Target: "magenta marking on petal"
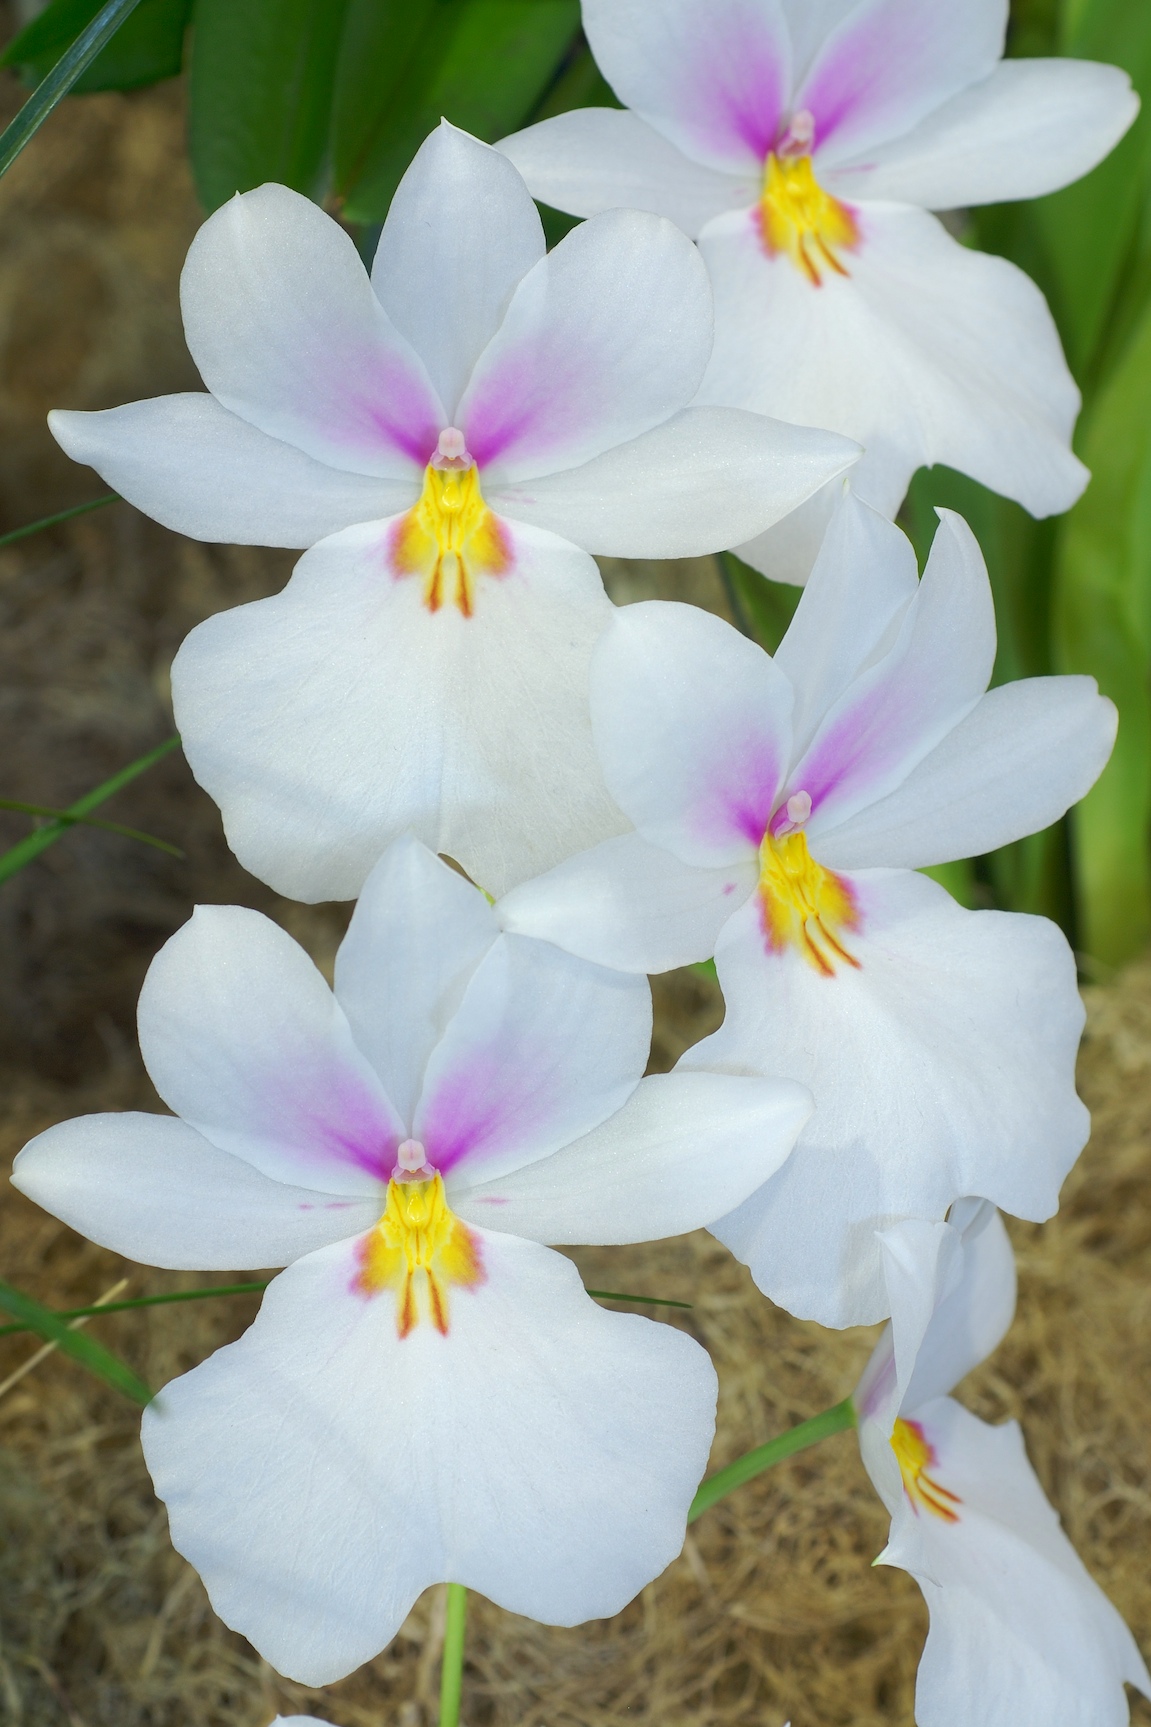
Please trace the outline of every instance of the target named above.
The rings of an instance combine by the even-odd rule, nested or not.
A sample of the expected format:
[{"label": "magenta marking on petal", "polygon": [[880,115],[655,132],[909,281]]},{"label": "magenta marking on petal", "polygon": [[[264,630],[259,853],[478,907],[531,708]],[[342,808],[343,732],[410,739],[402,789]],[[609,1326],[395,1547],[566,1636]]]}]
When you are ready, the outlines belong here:
[{"label": "magenta marking on petal", "polygon": [[531,1077],[532,1062],[523,1059],[511,1074],[488,1052],[480,1052],[449,1076],[445,1076],[427,1107],[420,1110],[420,1129],[430,1164],[443,1175],[462,1162],[498,1152],[510,1142],[522,1147],[536,1127],[544,1127],[553,1111],[551,1088]]},{"label": "magenta marking on petal", "polygon": [[[925,58],[923,41],[916,42],[904,8],[902,17],[893,21],[890,6],[871,8],[818,56],[794,105],[809,111],[815,122],[815,155],[841,128],[858,116],[877,116],[895,100],[897,106],[891,123],[898,128],[909,85],[914,89],[920,64]],[[920,29],[926,33],[934,28],[928,16]]]},{"label": "magenta marking on petal", "polygon": [[781,763],[773,748],[759,735],[754,735],[728,746],[727,756],[720,769],[721,782],[707,787],[694,804],[689,819],[695,837],[704,841],[727,841],[736,836],[743,838],[754,851],[759,848],[770,817],[781,771]]},{"label": "magenta marking on petal", "polygon": [[668,45],[671,51],[663,69],[670,74],[678,126],[712,159],[726,160],[731,167],[761,167],[779,130],[790,81],[789,46],[784,36],[773,33],[768,9],[755,1],[726,0],[721,6],[700,7],[680,41]]},{"label": "magenta marking on petal", "polygon": [[326,1165],[351,1166],[360,1169],[386,1184],[394,1164],[399,1135],[380,1113],[373,1099],[364,1093],[346,1092],[332,1096],[322,1115],[316,1110],[312,1096],[301,1098],[293,1104],[289,1096],[280,1098],[281,1109],[292,1118],[297,1149],[308,1151],[318,1171]]}]

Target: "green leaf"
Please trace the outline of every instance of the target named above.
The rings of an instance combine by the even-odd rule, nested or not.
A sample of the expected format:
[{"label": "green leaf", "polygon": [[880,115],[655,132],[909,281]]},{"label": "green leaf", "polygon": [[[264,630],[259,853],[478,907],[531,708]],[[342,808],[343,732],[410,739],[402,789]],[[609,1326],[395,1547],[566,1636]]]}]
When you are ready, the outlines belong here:
[{"label": "green leaf", "polygon": [[705,1480],[697,1492],[688,1513],[688,1523],[693,1522],[704,1512],[730,1492],[771,1467],[829,1436],[857,1426],[857,1415],[852,1399],[848,1397],[840,1403],[783,1433],[765,1444],[754,1449]]},{"label": "green leaf", "polygon": [[67,808],[62,818],[42,827],[0,855],[0,884],[8,880],[68,831],[72,826],[161,759],[179,747],[179,737],[173,737],[119,771],[109,779]]},{"label": "green leaf", "polygon": [[15,543],[51,527],[104,507],[113,502],[120,501],[119,494],[109,493],[98,498],[69,508],[32,522],[0,535],[0,547]]},{"label": "green leaf", "polygon": [[523,125],[554,81],[576,37],[579,23],[579,0],[410,0],[410,4],[382,4],[380,0],[351,0],[337,78],[333,117],[334,186],[350,222],[374,223],[384,219],[394,191],[415,150],[442,117],[490,143]]},{"label": "green leaf", "polygon": [[141,0],[109,0],[76,38],[0,136],[0,175],[4,174],[54,109],[134,11]]},{"label": "green leaf", "polygon": [[799,586],[771,581],[729,551],[717,554],[718,566],[734,621],[741,632],[764,647],[770,654],[775,652],[793,616],[803,590]]},{"label": "green leaf", "polygon": [[0,1281],[0,1309],[10,1314],[26,1327],[57,1347],[61,1353],[76,1361],[112,1387],[142,1405],[151,1402],[152,1393],[144,1382],[116,1355],[81,1331],[71,1329],[64,1319],[26,1294]]},{"label": "green leaf", "polygon": [[194,0],[190,88],[189,145],[196,186],[205,208],[213,211],[234,194],[274,180],[312,196],[319,192],[325,168],[336,63],[348,0]]},{"label": "green leaf", "polygon": [[[180,73],[184,40],[193,0],[141,0],[137,8],[72,87],[73,94],[143,86]],[[26,82],[39,83],[100,9],[100,0],[55,0],[17,35],[0,58],[0,63],[17,67]]]},{"label": "green leaf", "polygon": [[1119,708],[1120,724],[1114,755],[1095,787],[1072,814],[1081,941],[1086,952],[1108,965],[1118,964],[1140,951],[1151,932],[1151,698],[1148,681],[1151,664],[1151,306],[1125,356],[1080,428],[1079,449],[1095,477],[1081,500],[1061,525],[1057,551],[1054,604],[1057,670],[1092,674]]}]

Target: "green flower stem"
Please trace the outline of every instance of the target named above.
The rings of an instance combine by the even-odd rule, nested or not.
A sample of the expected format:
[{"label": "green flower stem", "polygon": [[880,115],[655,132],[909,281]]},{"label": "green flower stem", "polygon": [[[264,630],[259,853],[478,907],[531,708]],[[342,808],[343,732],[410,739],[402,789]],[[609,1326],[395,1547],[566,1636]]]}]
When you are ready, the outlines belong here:
[{"label": "green flower stem", "polygon": [[[267,1281],[254,1281],[231,1285],[184,1291],[169,1292],[118,1302],[108,1302],[60,1312],[54,1316],[63,1321],[162,1305],[261,1292],[268,1287]],[[691,1304],[647,1296],[587,1290],[588,1294],[595,1298],[690,1309]],[[0,1326],[0,1337],[11,1335],[31,1328],[23,1325]]]},{"label": "green flower stem", "polygon": [[730,1492],[769,1468],[829,1436],[856,1426],[857,1417],[851,1397],[794,1427],[736,1460],[706,1480],[698,1490],[689,1512],[688,1523],[692,1522]]},{"label": "green flower stem", "polygon": [[70,806],[59,819],[49,822],[0,856],[0,884],[23,868],[93,810],[161,759],[179,747],[179,737],[173,737],[124,768]]},{"label": "green flower stem", "polygon": [[69,508],[10,531],[0,536],[0,547],[20,541],[50,527],[106,506],[120,499],[120,495],[113,492],[79,505]]},{"label": "green flower stem", "polygon": [[116,823],[89,816],[75,816],[65,810],[14,800],[0,798],[0,811],[9,811],[52,820],[69,825],[80,824],[90,826],[155,847],[179,859],[183,859],[185,855],[182,850],[169,842],[142,831]]},{"label": "green flower stem", "polygon": [[448,1583],[447,1588],[446,1620],[441,1670],[441,1686],[439,1727],[459,1727],[467,1610],[467,1589],[458,1583]]},{"label": "green flower stem", "polygon": [[140,0],[109,0],[93,20],[76,38],[0,136],[0,175],[6,172],[20,152],[138,4]]}]

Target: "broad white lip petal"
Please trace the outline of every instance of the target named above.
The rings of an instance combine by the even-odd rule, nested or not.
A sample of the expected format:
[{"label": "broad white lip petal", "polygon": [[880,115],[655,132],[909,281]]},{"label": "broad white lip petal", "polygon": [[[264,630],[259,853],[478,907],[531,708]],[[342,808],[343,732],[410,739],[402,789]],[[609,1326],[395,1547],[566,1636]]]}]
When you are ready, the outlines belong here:
[{"label": "broad white lip petal", "polygon": [[1126,73],[1118,67],[1074,60],[1025,58],[1002,61],[987,78],[960,92],[904,135],[867,153],[862,162],[845,161],[826,175],[827,188],[839,197],[905,202],[939,210],[1041,196],[1077,180],[1107,155],[1133,122],[1140,106]]},{"label": "broad white lip petal", "polygon": [[[996,646],[994,607],[988,575],[978,543],[962,517],[943,511],[923,577],[899,622],[898,634],[888,652],[862,671],[823,717],[810,744],[788,774],[788,786],[809,794],[813,807],[807,830],[812,841],[898,786],[913,768],[974,708],[990,681]],[[900,530],[891,528],[892,542]]]},{"label": "broad white lip petal", "polygon": [[188,345],[209,390],[226,407],[267,433],[330,465],[363,475],[401,479],[419,476],[446,419],[426,370],[410,345],[394,328],[376,297],[351,239],[310,200],[280,185],[267,185],[232,199],[207,220],[192,243],[181,279],[181,302]]},{"label": "broad white lip petal", "polygon": [[740,177],[716,171],[689,158],[637,114],[626,109],[588,108],[561,113],[504,139],[495,147],[515,165],[541,202],[585,218],[611,208],[632,208],[667,217],[693,239],[706,221],[728,209],[751,204],[758,194],[760,171],[758,164]]},{"label": "broad white lip petal", "polygon": [[201,1572],[220,1617],[247,1637],[280,1672],[312,1686],[334,1681],[378,1652],[392,1637],[421,1590],[439,1580],[459,1581],[513,1612],[565,1625],[615,1613],[680,1552],[689,1502],[706,1465],[713,1429],[717,1379],[704,1350],[672,1327],[594,1307],[569,1261],[529,1241],[477,1231],[486,1281],[453,1291],[449,1333],[423,1323],[400,1340],[388,1292],[368,1299],[351,1291],[358,1270],[353,1243],[340,1244],[298,1262],[271,1285],[255,1325],[242,1338],[166,1388],[144,1414],[143,1445],[157,1491],[168,1507],[173,1543]]},{"label": "broad white lip petal", "polygon": [[921,1727],[950,1727],[956,1720],[956,1698],[962,1698],[964,1718],[992,1727],[1125,1727],[1129,1714],[1123,1680],[1151,1695],[1151,1680],[1130,1632],[1075,1553],[1030,1466],[1017,1423],[988,1426],[948,1397],[917,1407],[915,1417],[936,1454],[933,1473],[962,1503],[955,1523],[929,1515],[918,1516],[906,1500],[895,1510],[891,1541],[878,1562],[900,1566],[916,1576],[931,1612],[931,1624],[918,1675],[915,1712]]},{"label": "broad white lip petal", "polygon": [[1073,1088],[1074,1058],[1084,1018],[1072,953],[1055,925],[1021,914],[964,911],[935,882],[909,872],[876,870],[847,877],[861,914],[860,928],[847,939],[861,969],[845,965],[828,979],[791,947],[774,954],[765,948],[757,896],[735,915],[720,938],[715,959],[728,1011],[723,1027],[683,1056],[677,1070],[781,1074],[811,1087],[817,1110],[779,1174],[713,1230],[749,1267],[762,1290],[794,1314],[834,1326],[870,1323],[887,1315],[886,1290],[876,1233],[905,1217],[942,1218],[956,1197],[980,1193],[1015,1215],[1041,1220],[1056,1210],[1059,1187],[1087,1138],[1088,1117]]},{"label": "broad white lip petal", "polygon": [[203,392],[156,398],[97,412],[52,411],[48,427],[70,458],[93,467],[112,488],[146,514],[176,532],[207,541],[303,548],[353,523],[391,515],[413,504],[418,494],[417,481],[374,478],[337,469],[258,429]]},{"label": "broad white lip petal", "polygon": [[586,686],[592,647],[612,611],[593,560],[577,548],[526,524],[508,527],[513,565],[502,577],[482,580],[474,616],[465,619],[453,605],[430,614],[417,579],[390,579],[384,559],[388,524],[374,524],[333,536],[306,553],[281,595],[208,618],[187,637],[172,667],[176,718],[193,772],[221,807],[230,844],[247,868],[288,896],[308,901],[354,897],[390,841],[408,829],[433,850],[456,858],[487,891],[497,894],[627,825],[606,792],[592,742]]},{"label": "broad white lip petal", "polygon": [[279,1266],[371,1226],[379,1212],[379,1200],[318,1191],[315,1186],[291,1186],[261,1173],[249,1162],[223,1151],[178,1118],[128,1112],[81,1117],[61,1123],[36,1137],[16,1157],[11,1181],[18,1190],[100,1245],[133,1260],[170,1269],[249,1270]]},{"label": "broad white lip petal", "polygon": [[755,858],[789,759],[792,686],[765,653],[719,619],[690,606],[672,602],[645,602],[617,610],[595,653],[591,678],[592,721],[606,782],[618,804],[648,843],[664,847],[684,862],[716,869]]},{"label": "broad white lip petal", "polygon": [[616,210],[594,217],[568,234],[517,286],[500,328],[480,357],[458,408],[458,421],[488,489],[577,466],[654,428],[691,401],[703,376],[712,342],[711,295],[706,271],[696,249],[671,222],[641,212]]},{"label": "broad white lip petal", "polygon": [[236,906],[201,906],[153,959],[141,993],[138,1016],[141,1052],[156,1089],[169,1106],[210,1141],[275,1179],[347,1196],[375,1197],[389,1177],[403,1126],[372,1069],[356,1047],[343,1012],[308,956],[285,932],[260,913]]},{"label": "broad white lip petal", "polygon": [[736,211],[705,226],[699,244],[710,271],[715,299],[715,347],[699,400],[745,407],[799,423],[827,427],[863,443],[867,452],[851,476],[857,495],[891,517],[917,467],[946,462],[1043,517],[1067,509],[1082,492],[1088,474],[1068,446],[1080,401],[1043,296],[1026,275],[1008,262],[961,246],[924,210],[876,203],[859,209],[863,241],[852,256],[850,278],[830,274],[816,293],[787,256],[767,257],[751,214]]},{"label": "broad white lip petal", "polygon": [[814,119],[817,163],[841,161],[902,134],[955,93],[990,74],[1002,55],[1008,14],[1007,0],[969,0],[961,7],[941,7],[936,0],[860,0],[825,37],[791,102],[792,112],[808,111]]},{"label": "broad white lip petal", "polygon": [[988,691],[964,720],[948,733],[891,794],[863,809],[819,839],[819,858],[834,869],[896,866],[912,868],[980,855],[1049,826],[1091,789],[1111,754],[1119,718],[1112,703],[1100,696],[1094,679],[1076,676],[1052,676],[1019,681]]},{"label": "broad white lip petal", "polygon": [[633,833],[618,836],[562,862],[543,875],[519,885],[497,902],[496,911],[505,930],[550,941],[595,963],[650,974],[705,960],[713,953],[722,926],[755,889],[759,869],[754,856],[715,870],[682,863],[678,857]]},{"label": "broad white lip petal", "polygon": [[623,1108],[582,1139],[574,1141],[545,1160],[452,1194],[453,1209],[468,1221],[550,1243],[618,1244],[660,1239],[708,1224],[737,1204],[779,1168],[812,1110],[812,1097],[803,1087],[783,1081],[712,1074],[684,1074],[645,1077]]},{"label": "broad white lip petal", "polygon": [[346,1014],[357,1046],[371,1063],[403,1122],[411,1122],[430,1054],[441,1039],[477,965],[499,936],[501,926],[483,894],[410,835],[403,835],[390,846],[368,876],[336,958],[335,996]]},{"label": "broad white lip petal", "polygon": [[590,964],[547,943],[512,935],[500,937],[480,962],[464,990],[460,1004],[428,1061],[423,1087],[412,1120],[412,1134],[426,1149],[429,1162],[445,1176],[450,1197],[457,1179],[469,1184],[501,1175],[545,1156],[592,1129],[624,1104],[640,1080],[651,1043],[651,1001],[647,981]]},{"label": "broad white lip petal", "polygon": [[793,725],[796,753],[806,750],[819,724],[866,664],[894,641],[894,631],[919,589],[918,567],[911,541],[884,516],[864,504],[845,485],[830,518],[809,581],[773,659],[796,689]]},{"label": "broad white lip petal", "polygon": [[487,500],[502,514],[546,528],[597,554],[624,557],[690,557],[729,546],[781,518],[859,458],[857,447],[836,435],[784,423],[734,408],[688,407],[658,426],[576,468],[515,484],[490,485]]},{"label": "broad white lip petal", "polygon": [[444,121],[421,145],[398,186],[385,221],[372,270],[372,284],[391,321],[421,357],[451,423],[476,359],[497,330],[517,283],[546,252],[539,215],[523,180],[496,151]]},{"label": "broad white lip petal", "polygon": [[583,0],[583,25],[597,63],[618,97],[692,159],[716,170],[739,175],[758,172],[775,138],[789,95],[791,60],[788,32],[778,0]]}]

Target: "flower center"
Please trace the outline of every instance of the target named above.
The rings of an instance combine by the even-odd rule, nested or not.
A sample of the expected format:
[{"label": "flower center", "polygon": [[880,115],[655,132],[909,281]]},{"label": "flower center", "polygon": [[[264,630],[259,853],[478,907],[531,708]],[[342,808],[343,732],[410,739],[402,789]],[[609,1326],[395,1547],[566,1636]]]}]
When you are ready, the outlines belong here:
[{"label": "flower center", "polygon": [[452,1285],[475,1286],[485,1281],[480,1242],[448,1207],[441,1176],[426,1163],[423,1145],[408,1139],[398,1150],[396,1168],[389,1182],[384,1214],[359,1247],[360,1268],[354,1283],[355,1292],[370,1297],[389,1287],[396,1293],[397,1333],[402,1340],[417,1326],[424,1308],[442,1336],[449,1331],[449,1290]]},{"label": "flower center", "polygon": [[759,882],[765,938],[770,951],[782,952],[791,944],[824,976],[833,976],[841,963],[859,969],[860,963],[843,944],[844,935],[859,928],[860,920],[854,896],[848,883],[811,857],[804,832],[795,823],[810,814],[810,800],[801,792],[788,800],[787,819],[774,835],[769,827],[760,848],[760,873]]},{"label": "flower center", "polygon": [[960,1498],[942,1486],[927,1473],[927,1468],[937,1462],[936,1451],[927,1439],[919,1423],[898,1418],[895,1423],[891,1443],[900,1468],[904,1489],[916,1512],[923,1508],[946,1522],[954,1523],[960,1520],[954,1507],[962,1503]]},{"label": "flower center", "polygon": [[394,525],[389,551],[392,568],[398,576],[421,576],[424,602],[431,613],[454,603],[465,618],[473,614],[477,580],[481,575],[501,576],[511,567],[510,549],[503,527],[484,501],[476,466],[466,449],[463,435],[455,428],[447,428],[439,437],[437,448],[426,469],[422,494],[416,505]]},{"label": "flower center", "polygon": [[785,135],[767,159],[758,215],[764,244],[769,256],[787,254],[815,287],[821,286],[827,268],[843,276],[849,274],[838,253],[856,249],[861,234],[851,209],[824,191],[816,179],[810,152],[814,139],[814,124],[809,113],[795,114]]}]

